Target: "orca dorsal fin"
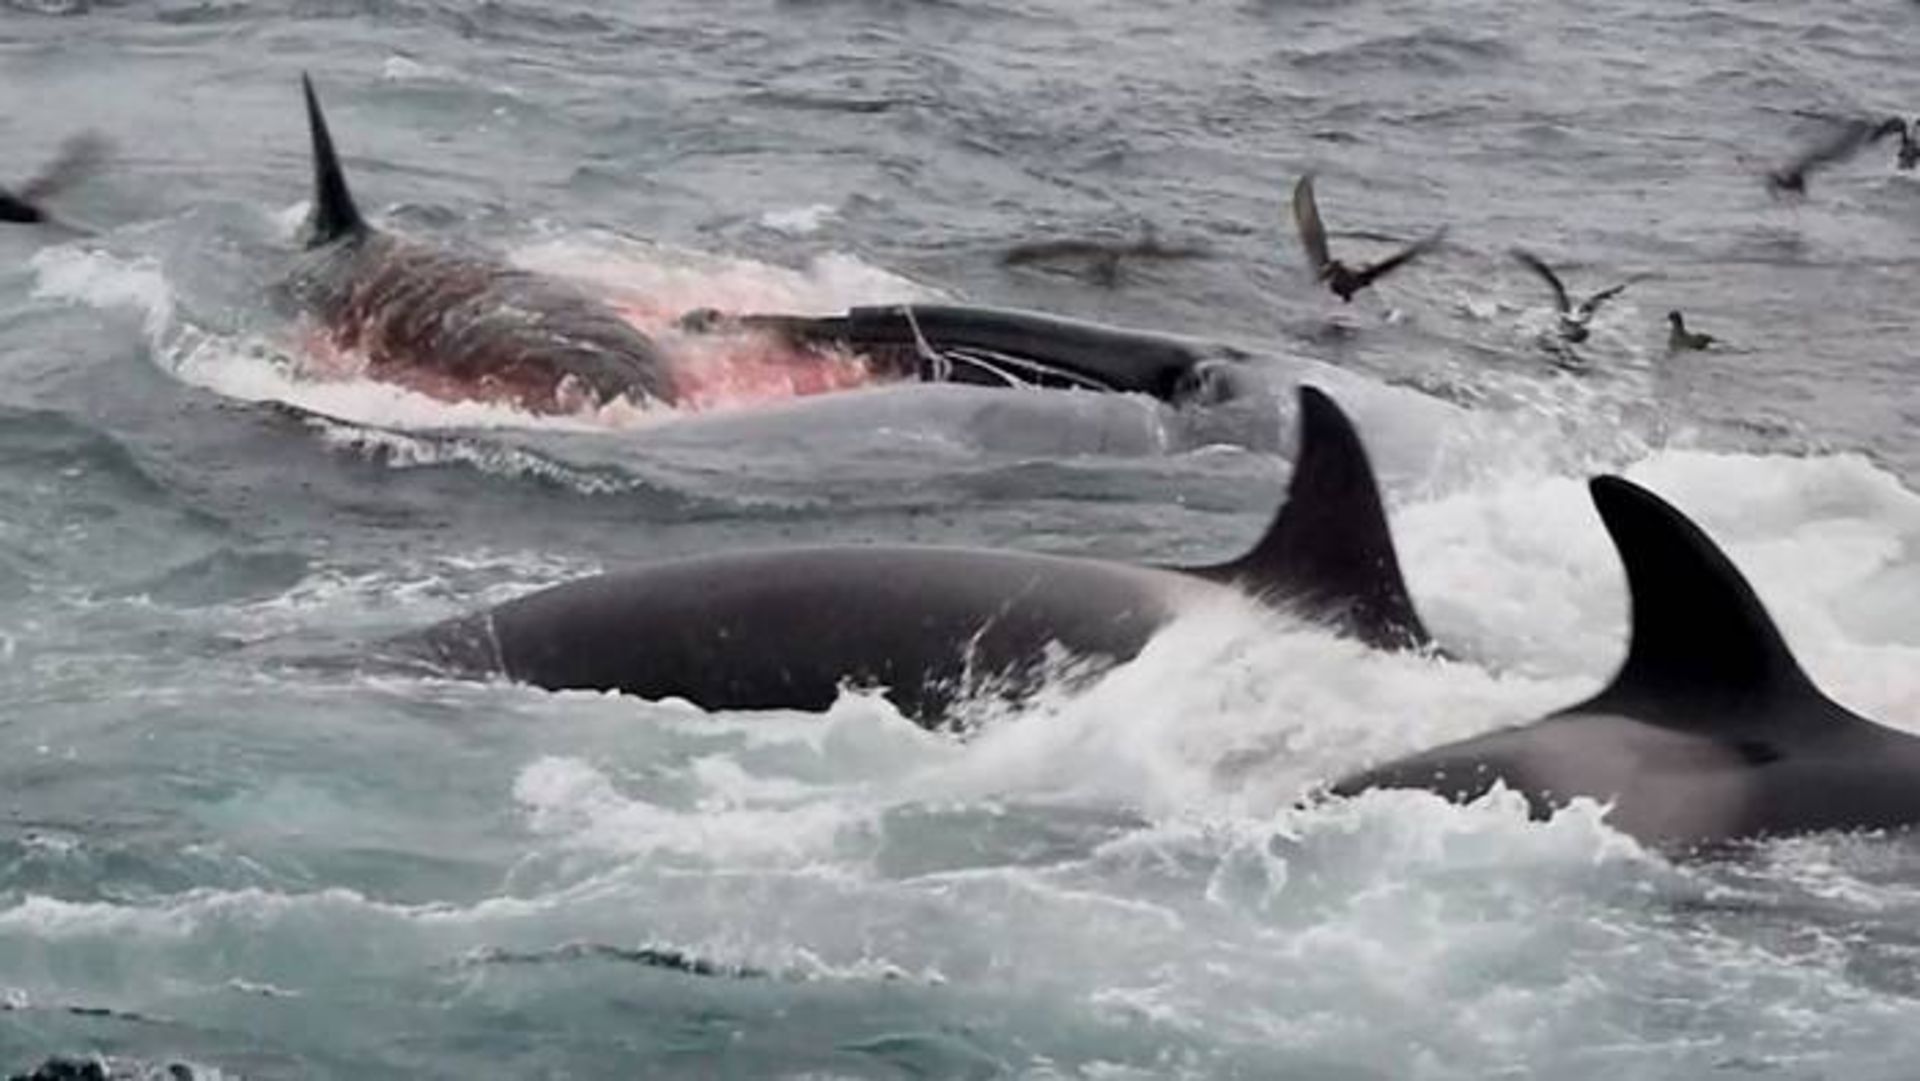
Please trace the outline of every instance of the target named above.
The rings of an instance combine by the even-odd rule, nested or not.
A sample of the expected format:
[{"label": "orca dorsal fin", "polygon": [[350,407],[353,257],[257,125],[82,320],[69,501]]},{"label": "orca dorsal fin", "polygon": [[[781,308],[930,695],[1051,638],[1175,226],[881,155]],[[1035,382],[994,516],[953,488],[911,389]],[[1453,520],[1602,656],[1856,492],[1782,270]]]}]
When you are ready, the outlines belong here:
[{"label": "orca dorsal fin", "polygon": [[310,78],[303,72],[302,83],[311,134],[315,184],[312,208],[306,227],[305,245],[309,248],[319,247],[337,240],[365,232],[367,227],[352,199],[336,155],[327,125]]},{"label": "orca dorsal fin", "polygon": [[1259,542],[1243,557],[1221,565],[1187,569],[1208,579],[1232,581],[1256,593],[1283,599],[1313,618],[1323,620],[1378,649],[1426,648],[1432,642],[1406,590],[1371,464],[1352,422],[1328,395],[1304,384],[1298,391],[1299,443],[1287,497]]},{"label": "orca dorsal fin", "polygon": [[1590,495],[1624,563],[1630,595],[1630,635],[1627,659],[1605,691],[1572,711],[1623,709],[1685,727],[1712,727],[1779,716],[1781,704],[1830,703],[1803,672],[1751,585],[1708,535],[1677,509],[1645,489],[1614,475],[1591,480]]}]

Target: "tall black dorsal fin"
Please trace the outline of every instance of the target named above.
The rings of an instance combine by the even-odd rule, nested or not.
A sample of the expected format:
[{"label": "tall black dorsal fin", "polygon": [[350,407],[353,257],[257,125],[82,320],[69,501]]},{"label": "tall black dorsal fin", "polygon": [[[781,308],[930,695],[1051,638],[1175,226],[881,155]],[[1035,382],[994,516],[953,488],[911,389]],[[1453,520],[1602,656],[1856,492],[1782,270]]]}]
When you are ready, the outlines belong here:
[{"label": "tall black dorsal fin", "polygon": [[1712,727],[1779,716],[1778,705],[1827,701],[1801,669],[1754,590],[1730,560],[1694,522],[1651,492],[1616,476],[1600,476],[1590,482],[1590,494],[1624,564],[1630,593],[1630,637],[1627,661],[1600,695],[1568,712],[1628,708],[1637,716],[1649,715],[1668,723]]},{"label": "tall black dorsal fin", "polygon": [[1423,648],[1432,644],[1406,590],[1370,461],[1353,425],[1341,409],[1323,391],[1304,385],[1299,388],[1299,447],[1286,499],[1260,541],[1245,556],[1225,564],[1188,570],[1210,579],[1231,580],[1253,591],[1285,600],[1312,617],[1329,622],[1374,647],[1386,649]]},{"label": "tall black dorsal fin", "polygon": [[311,213],[308,220],[305,242],[308,248],[318,247],[342,238],[364,232],[367,227],[353,202],[335,152],[327,125],[310,78],[303,72],[302,82],[312,141],[315,186]]}]

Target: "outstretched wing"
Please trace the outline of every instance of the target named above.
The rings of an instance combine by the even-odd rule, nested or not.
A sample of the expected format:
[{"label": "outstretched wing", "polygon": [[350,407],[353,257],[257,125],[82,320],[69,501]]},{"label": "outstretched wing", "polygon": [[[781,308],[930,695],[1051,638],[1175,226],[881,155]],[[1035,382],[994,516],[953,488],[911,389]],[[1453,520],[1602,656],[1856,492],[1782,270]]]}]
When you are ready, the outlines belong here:
[{"label": "outstretched wing", "polygon": [[38,203],[68,188],[98,171],[107,158],[111,145],[106,138],[91,130],[69,137],[62,145],[58,154],[41,173],[22,184],[16,192],[20,200],[29,203]]},{"label": "outstretched wing", "polygon": [[1857,119],[1842,120],[1822,139],[1810,145],[1774,175],[1800,179],[1818,167],[1842,161],[1856,154],[1864,145],[1889,133],[1891,121],[1876,125],[1869,121]]},{"label": "outstretched wing", "polygon": [[1318,209],[1313,187],[1313,176],[1309,173],[1301,177],[1294,188],[1292,206],[1296,227],[1302,244],[1316,274],[1324,270],[1331,260],[1326,234]]},{"label": "outstretched wing", "polygon": [[1620,294],[1639,278],[1633,278],[1592,294],[1579,305],[1578,314],[1582,321],[1589,320],[1605,302]]},{"label": "outstretched wing", "polygon": [[1355,275],[1355,290],[1365,287],[1438,246],[1448,230],[1443,227],[1388,258],[1365,268]]},{"label": "outstretched wing", "polygon": [[1545,282],[1553,292],[1558,310],[1563,315],[1570,312],[1570,302],[1563,284],[1554,272],[1541,260],[1523,249],[1515,248],[1510,250],[1512,257],[1531,270]]}]

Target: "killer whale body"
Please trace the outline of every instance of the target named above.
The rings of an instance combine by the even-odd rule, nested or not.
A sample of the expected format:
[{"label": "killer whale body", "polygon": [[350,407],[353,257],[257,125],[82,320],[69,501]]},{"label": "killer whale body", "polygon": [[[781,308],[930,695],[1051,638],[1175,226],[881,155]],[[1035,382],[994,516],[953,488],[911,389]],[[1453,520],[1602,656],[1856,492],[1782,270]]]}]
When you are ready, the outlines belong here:
[{"label": "killer whale body", "polygon": [[1592,480],[1591,496],[1624,562],[1631,596],[1630,644],[1626,661],[1606,689],[1586,701],[1532,723],[1435,748],[1356,774],[1331,787],[1337,797],[1380,788],[1425,788],[1458,803],[1478,798],[1499,783],[1526,796],[1533,817],[1544,818],[1576,796],[1612,802],[1608,822],[1645,843],[1676,848],[1833,830],[1888,829],[1920,824],[1920,738],[1861,717],[1825,696],[1799,666],[1755,592],[1728,558],[1699,527],[1657,496],[1616,476]]},{"label": "killer whale body", "polygon": [[1175,404],[1206,404],[1247,395],[1255,384],[1250,354],[1232,346],[1018,310],[963,305],[909,304],[852,307],[845,314],[817,317],[769,314],[727,316],[711,309],[699,309],[682,318],[683,327],[695,331],[728,328],[751,329],[773,334],[798,347],[845,349],[865,357],[883,375],[897,379],[1004,387],[1029,387],[1145,394]]},{"label": "killer whale body", "polygon": [[1378,648],[1423,648],[1430,641],[1407,595],[1365,451],[1347,418],[1325,394],[1303,386],[1299,394],[1300,447],[1287,499],[1260,541],[1240,559],[1213,566],[1174,568],[988,549],[887,545],[773,549],[682,558],[565,584],[393,640],[390,653],[448,674],[498,676],[551,689],[614,690],[650,699],[681,698],[707,709],[826,709],[848,685],[878,687],[905,715],[930,728],[942,724],[955,703],[988,695],[1016,701],[1039,688],[1062,653],[1092,672],[1130,659],[1188,603],[1236,592],[1274,600]]},{"label": "killer whale body", "polygon": [[578,290],[489,256],[447,249],[375,230],[361,215],[351,196],[312,82],[301,76],[314,159],[314,200],[306,228],[305,252],[281,288],[283,298],[316,320],[335,346],[365,354],[373,378],[452,391],[452,396],[500,397],[537,412],[566,412],[615,400],[671,402],[675,396],[671,372],[652,342],[612,309]]}]

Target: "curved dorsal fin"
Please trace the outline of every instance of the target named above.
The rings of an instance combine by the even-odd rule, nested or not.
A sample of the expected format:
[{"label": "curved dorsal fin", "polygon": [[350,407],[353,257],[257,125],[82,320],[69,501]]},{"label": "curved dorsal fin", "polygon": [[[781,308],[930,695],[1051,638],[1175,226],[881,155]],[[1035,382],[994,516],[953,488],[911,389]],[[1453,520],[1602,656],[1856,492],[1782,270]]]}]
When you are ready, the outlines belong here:
[{"label": "curved dorsal fin", "polygon": [[353,202],[337,158],[327,125],[310,78],[303,72],[302,82],[312,141],[315,188],[311,213],[308,220],[305,241],[307,248],[318,247],[342,238],[364,232],[367,227]]},{"label": "curved dorsal fin", "polygon": [[1432,644],[1406,590],[1369,458],[1348,417],[1325,393],[1303,384],[1299,389],[1299,445],[1287,496],[1268,529],[1251,551],[1235,561],[1189,571],[1211,579],[1232,580],[1256,592],[1280,596],[1312,617],[1325,620],[1378,649],[1422,648]]},{"label": "curved dorsal fin", "polygon": [[1777,706],[1815,701],[1831,705],[1800,668],[1756,593],[1730,560],[1695,523],[1651,492],[1617,476],[1599,476],[1590,482],[1590,494],[1624,564],[1630,593],[1630,636],[1627,661],[1600,695],[1568,712],[1622,708],[1687,727],[1713,727],[1777,715]]}]

